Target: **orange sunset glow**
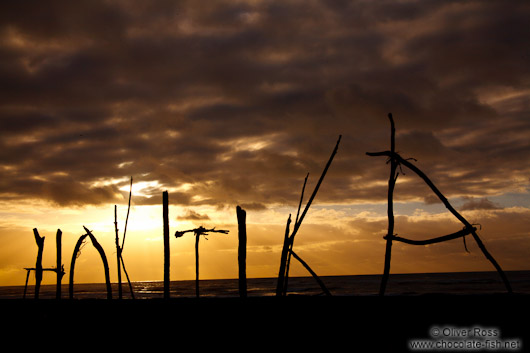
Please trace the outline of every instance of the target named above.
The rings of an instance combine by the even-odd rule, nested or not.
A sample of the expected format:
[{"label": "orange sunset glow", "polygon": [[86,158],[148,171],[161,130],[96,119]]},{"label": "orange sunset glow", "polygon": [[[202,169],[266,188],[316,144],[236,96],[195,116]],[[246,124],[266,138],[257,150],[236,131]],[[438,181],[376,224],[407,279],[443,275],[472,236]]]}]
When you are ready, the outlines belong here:
[{"label": "orange sunset glow", "polygon": [[[228,234],[211,234],[201,241],[201,279],[238,278],[238,224],[235,212],[238,205],[247,211],[247,277],[277,277],[287,218],[296,215],[305,176],[309,173],[305,202],[316,184],[340,134],[342,138],[336,155],[298,233],[295,250],[319,276],[382,274],[387,228],[387,193],[389,166],[385,157],[369,157],[365,153],[389,150],[390,126],[386,115],[392,112],[396,126],[396,151],[404,158],[412,158],[463,216],[477,227],[480,238],[504,270],[530,270],[530,51],[529,2],[520,1],[236,1],[95,1],[3,2],[0,7],[0,286],[25,284],[27,267],[34,267],[37,251],[33,228],[46,238],[42,265],[55,266],[55,233],[62,230],[62,254],[67,274],[75,245],[87,226],[97,238],[109,258],[111,280],[117,282],[114,211],[117,204],[120,237],[125,227],[131,175],[133,179],[131,204],[123,256],[131,281],[163,280],[163,238],[162,193],[168,190],[172,280],[195,279],[194,238],[190,235],[174,238],[173,233],[201,226],[229,230]],[[463,228],[419,177],[404,167],[399,172],[394,196],[395,234],[412,239],[423,239],[453,233]],[[394,243],[391,273],[495,271],[471,237],[466,237],[466,249],[461,239],[420,247]],[[75,283],[100,283],[105,280],[98,253],[91,245],[82,248],[75,270]],[[310,276],[301,263],[292,264],[291,276]],[[43,284],[55,284],[55,274],[44,273]]]}]

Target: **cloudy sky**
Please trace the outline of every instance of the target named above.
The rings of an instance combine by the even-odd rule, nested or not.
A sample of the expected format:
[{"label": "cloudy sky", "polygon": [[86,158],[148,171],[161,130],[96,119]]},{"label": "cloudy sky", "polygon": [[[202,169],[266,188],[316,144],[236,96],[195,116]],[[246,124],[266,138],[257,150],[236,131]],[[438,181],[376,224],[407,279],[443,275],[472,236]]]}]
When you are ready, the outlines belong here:
[{"label": "cloudy sky", "polygon": [[[131,280],[162,280],[162,191],[169,190],[171,232],[201,225],[230,229],[230,235],[213,235],[201,244],[201,276],[205,278],[237,278],[237,247],[236,204],[248,210],[248,276],[276,277],[286,218],[296,211],[304,178],[309,173],[308,190],[312,190],[340,134],[340,147],[297,238],[295,250],[320,275],[381,274],[383,265],[388,167],[385,157],[368,157],[365,153],[389,149],[389,112],[393,113],[397,130],[397,151],[417,164],[470,222],[482,225],[479,234],[490,251],[505,270],[529,269],[527,259],[530,252],[530,30],[528,1],[259,1],[39,1],[3,2],[0,6],[0,261],[0,284],[24,284],[26,267],[33,266],[37,249],[31,230],[36,227],[46,238],[44,267],[55,266],[55,230],[63,230],[63,258],[68,273],[71,254],[84,225],[93,230],[111,259],[114,255],[114,205],[118,205],[120,230],[124,227],[130,176],[134,176],[132,206],[124,254]],[[396,232],[402,236],[419,239],[451,233],[462,228],[412,172],[401,170],[396,191]],[[469,238],[467,254],[461,240],[425,247],[394,245],[392,272],[493,270],[491,266]],[[172,280],[194,278],[193,238],[172,239]],[[87,247],[76,269],[76,282],[101,282],[104,277],[94,250]],[[294,267],[294,275],[308,275],[303,268]]]}]

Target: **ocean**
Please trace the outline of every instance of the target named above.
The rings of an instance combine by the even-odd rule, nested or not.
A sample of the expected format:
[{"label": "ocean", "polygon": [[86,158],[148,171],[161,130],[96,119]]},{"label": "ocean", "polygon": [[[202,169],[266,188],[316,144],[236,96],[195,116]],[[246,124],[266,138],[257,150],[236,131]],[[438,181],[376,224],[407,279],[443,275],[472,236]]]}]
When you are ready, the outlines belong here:
[{"label": "ocean", "polygon": [[[506,289],[497,271],[485,272],[424,273],[410,274],[391,274],[385,292],[386,296],[409,296],[433,294],[476,295],[505,293]],[[352,276],[324,276],[320,277],[332,296],[374,296],[378,295],[382,275],[354,275]],[[219,298],[239,296],[238,279],[199,280],[199,289],[200,297]],[[289,277],[288,296],[316,296],[323,295],[323,291],[313,277]],[[249,297],[266,297],[275,295],[276,285],[276,278],[248,278],[247,283],[247,293]],[[135,299],[158,299],[163,298],[163,281],[140,281],[132,283]],[[106,287],[104,283],[80,283],[74,285],[74,299],[103,299],[107,297]],[[530,294],[530,271],[507,271],[506,274],[511,284],[513,291],[518,294]],[[170,298],[191,298],[196,296],[195,281],[191,280],[170,282]],[[0,291],[0,299],[22,299],[24,295],[24,286],[1,286]],[[53,299],[56,295],[56,284],[41,285],[39,297],[43,299]],[[122,282],[123,299],[131,298],[128,282]],[[25,298],[34,298],[34,286],[30,279]],[[63,282],[62,289],[62,298],[68,298],[69,292],[69,285]],[[112,283],[112,294],[114,299],[118,297],[118,283]]]}]

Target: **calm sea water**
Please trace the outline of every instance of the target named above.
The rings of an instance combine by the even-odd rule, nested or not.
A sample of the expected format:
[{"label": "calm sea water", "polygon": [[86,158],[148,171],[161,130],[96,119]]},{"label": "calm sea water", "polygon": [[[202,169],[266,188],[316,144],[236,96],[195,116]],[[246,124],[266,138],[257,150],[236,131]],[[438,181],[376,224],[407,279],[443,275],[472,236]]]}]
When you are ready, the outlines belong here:
[{"label": "calm sea water", "polygon": [[[460,272],[457,273],[397,274],[391,274],[387,287],[386,295],[398,295],[405,296],[438,293],[447,294],[483,294],[504,293],[506,289],[497,272]],[[378,294],[381,279],[381,275],[359,275],[357,276],[326,276],[320,277],[333,296],[372,296]],[[239,296],[237,279],[226,279],[224,280],[199,280],[200,297],[235,297]],[[289,281],[289,287],[288,294],[293,295],[322,295],[322,289],[312,277],[291,277]],[[132,282],[135,299],[163,298],[163,281],[158,281]],[[248,296],[274,296],[276,286],[276,278],[255,278],[247,280],[247,286]],[[78,299],[88,298],[93,299],[106,298],[106,286],[102,284],[75,284],[74,291],[74,297]],[[515,293],[530,294],[530,271],[508,271],[506,274]],[[172,281],[170,285],[170,297],[195,297],[195,281]],[[0,288],[0,299],[22,299],[24,294],[24,286],[5,286]],[[42,285],[40,292],[40,298],[55,298],[56,285]],[[122,286],[124,298],[132,298],[126,281]],[[62,284],[62,296],[67,299],[69,291],[68,284]],[[34,292],[34,285],[28,285],[26,297],[33,298]],[[118,293],[117,284],[112,283],[113,297],[117,299]]]}]

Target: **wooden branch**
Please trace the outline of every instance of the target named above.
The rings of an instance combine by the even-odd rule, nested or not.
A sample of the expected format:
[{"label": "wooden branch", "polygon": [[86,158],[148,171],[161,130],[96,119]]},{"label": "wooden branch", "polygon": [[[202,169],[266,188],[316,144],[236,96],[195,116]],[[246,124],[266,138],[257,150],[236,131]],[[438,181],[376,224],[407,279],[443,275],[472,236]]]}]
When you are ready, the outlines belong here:
[{"label": "wooden branch", "polygon": [[[431,189],[437,196],[444,205],[457,219],[461,221],[466,228],[473,228],[471,224],[459,213],[454,208],[434,184],[422,171],[409,161],[403,158],[397,153],[394,151],[382,151],[384,152],[366,153],[370,156],[387,156],[397,163],[402,164],[417,174]],[[504,283],[507,290],[510,294],[512,290],[511,286],[505,274],[500,266],[489,252],[475,231],[472,231],[471,234],[479,247],[485,256],[492,264],[496,269]]]},{"label": "wooden branch", "polygon": [[199,298],[199,244],[200,236],[198,235],[196,235],[195,247],[195,261],[196,279],[195,283],[196,285],[196,297]]},{"label": "wooden branch", "polygon": [[210,229],[205,229],[204,227],[200,226],[200,227],[183,231],[176,231],[175,233],[175,237],[178,238],[182,236],[187,233],[192,232],[196,235],[206,235],[211,232],[227,234],[230,232],[227,230],[218,230],[214,228]]},{"label": "wooden branch", "polygon": [[[283,289],[283,294],[285,297],[288,286],[289,273],[290,269],[291,256],[291,252],[288,252],[288,255],[285,268],[285,275]],[[295,223],[296,224],[298,223],[300,211],[303,200],[305,189],[309,175],[309,173],[307,173],[306,177],[305,177],[302,189],[296,218]],[[291,251],[293,247],[294,243],[294,234],[290,237],[288,241],[289,245],[289,251]]]},{"label": "wooden branch", "polygon": [[164,299],[170,299],[170,292],[169,288],[170,284],[170,253],[169,230],[168,205],[168,192],[164,190],[163,195],[163,230],[164,252]]},{"label": "wooden branch", "polygon": [[309,173],[307,173],[306,177],[305,177],[301,193],[299,204],[295,221],[295,224],[298,223],[301,207],[303,200],[305,189],[309,175]]},{"label": "wooden branch", "polygon": [[96,239],[94,235],[84,226],[82,227],[86,230],[86,234],[82,235],[78,240],[74,249],[71,262],[70,271],[69,295],[70,299],[73,299],[74,281],[74,273],[76,260],[78,256],[79,251],[83,243],[87,236],[90,238],[93,245],[99,253],[103,263],[104,268],[105,278],[107,293],[107,299],[112,299],[112,290],[110,282],[109,268],[106,256],[103,249]]},{"label": "wooden branch", "polygon": [[315,279],[322,289],[327,296],[331,296],[331,294],[324,284],[315,272],[310,268],[308,264],[299,257],[293,250],[289,250],[290,254],[302,264],[311,274]]},{"label": "wooden branch", "polygon": [[127,213],[124,228],[124,232],[121,246],[119,246],[119,241],[117,224],[116,205],[115,208],[116,242],[117,253],[118,269],[119,295],[119,298],[122,299],[121,267],[122,266],[128,282],[130,292],[133,299],[135,300],[134,293],[130,279],[125,267],[123,256],[123,250],[125,242],[128,222],[130,211],[131,204],[132,190],[133,177],[131,175],[130,182],[130,188]]},{"label": "wooden branch", "polygon": [[289,236],[291,219],[291,215],[290,213],[287,222],[285,232],[283,245],[281,254],[279,274],[277,283],[276,296],[280,296],[284,294],[285,277],[286,265],[286,261],[288,256],[289,244],[290,239]]},{"label": "wooden branch", "polygon": [[104,268],[105,278],[107,290],[107,299],[112,299],[112,290],[110,281],[109,268],[107,259],[104,250],[90,230],[88,230],[84,225],[83,227],[87,233],[91,240],[93,245],[99,253],[103,263]]},{"label": "wooden branch", "polygon": [[334,149],[323,171],[311,196],[310,197],[302,214],[294,226],[293,232],[291,236],[292,238],[296,234],[309,208],[312,203],[327,172],[337,152],[341,139],[341,134],[339,136]]},{"label": "wooden branch", "polygon": [[[41,270],[44,272],[48,271],[49,272],[53,272],[58,273],[56,272],[60,272],[62,271],[58,271],[57,268],[42,268]],[[24,270],[31,271],[35,271],[38,269],[34,268],[24,268]]]},{"label": "wooden branch", "polygon": [[124,261],[122,255],[122,253],[120,253],[121,261],[122,266],[128,282],[129,288],[131,295],[132,299],[135,299],[134,293],[130,279],[127,271],[125,267]]},{"label": "wooden branch", "polygon": [[246,211],[239,206],[236,207],[236,212],[238,224],[238,259],[239,281],[239,291],[240,297],[245,298],[247,297],[246,268],[246,248],[247,244],[246,221]]},{"label": "wooden branch", "polygon": [[37,243],[38,248],[38,252],[36,261],[35,272],[36,281],[35,290],[35,294],[34,292],[35,299],[39,299],[40,284],[41,286],[43,268],[42,267],[42,260],[44,244],[45,237],[41,237],[38,232],[37,228],[34,228],[33,230],[36,243]]},{"label": "wooden branch", "polygon": [[[391,158],[391,165],[388,183],[387,208],[388,227],[386,243],[384,267],[382,281],[381,280],[379,295],[384,295],[385,292],[390,270],[392,243],[392,238],[394,226],[393,203],[393,194],[397,177],[396,171],[397,169],[397,163]],[[392,114],[388,114],[391,126],[391,151],[395,152],[395,126]]]},{"label": "wooden branch", "polygon": [[230,232],[227,230],[219,230],[215,229],[215,227],[211,229],[207,229],[200,225],[200,227],[183,231],[175,231],[175,237],[178,238],[182,237],[186,233],[193,232],[196,238],[195,245],[195,251],[196,285],[196,297],[199,298],[199,240],[201,235],[206,235],[211,232],[216,233],[220,233],[227,234]]},{"label": "wooden branch", "polygon": [[121,248],[119,242],[119,234],[117,216],[117,206],[116,204],[114,210],[114,214],[115,222],[114,220],[115,228],[115,239],[116,253],[117,265],[118,287],[118,298],[122,300],[122,291],[121,270]]},{"label": "wooden branch", "polygon": [[83,234],[85,235],[80,236],[74,248],[74,249],[71,261],[69,279],[69,298],[73,300],[74,279],[74,273],[76,260],[81,247],[85,239],[88,235],[89,234]]},{"label": "wooden branch", "polygon": [[[455,239],[466,236],[477,230],[474,227],[472,228],[465,228],[457,232],[443,236],[438,237],[425,240],[413,240],[400,237],[396,236],[391,236],[391,240],[397,241],[412,245],[428,245],[446,241]],[[388,235],[383,238],[388,239]]]},{"label": "wooden branch", "polygon": [[25,284],[23,296],[23,299],[26,299],[27,287],[29,279],[30,273],[31,271],[28,269],[27,268],[27,272]]},{"label": "wooden branch", "polygon": [[56,235],[56,267],[57,265],[56,272],[57,277],[56,284],[56,298],[57,300],[61,299],[61,286],[62,278],[64,274],[62,263],[62,231],[58,228]]},{"label": "wooden branch", "polygon": [[339,135],[337,142],[323,171],[301,215],[299,216],[304,193],[309,173],[305,178],[295,222],[291,236],[289,236],[289,227],[291,220],[291,215],[289,215],[287,226],[286,233],[282,250],[279,275],[276,295],[278,296],[286,294],[289,267],[288,262],[290,262],[290,257],[292,253],[292,247],[294,242],[294,238],[317,193],[328,170],[337,152],[342,136]]},{"label": "wooden branch", "polygon": [[131,202],[132,190],[133,178],[131,175],[130,182],[130,190],[129,195],[128,206],[125,224],[124,228],[124,232],[122,241],[121,250],[123,251],[126,235],[128,221],[129,217]]},{"label": "wooden branch", "polygon": [[74,281],[75,265],[78,254],[82,245],[86,238],[86,236],[90,238],[93,245],[99,253],[103,263],[105,275],[105,279],[107,292],[107,299],[112,299],[112,290],[110,282],[109,269],[108,263],[103,249],[94,236],[87,228],[83,226],[83,227],[87,233],[81,236],[80,237],[77,242],[72,256],[70,268],[69,285],[69,298],[73,300],[74,288]]}]

